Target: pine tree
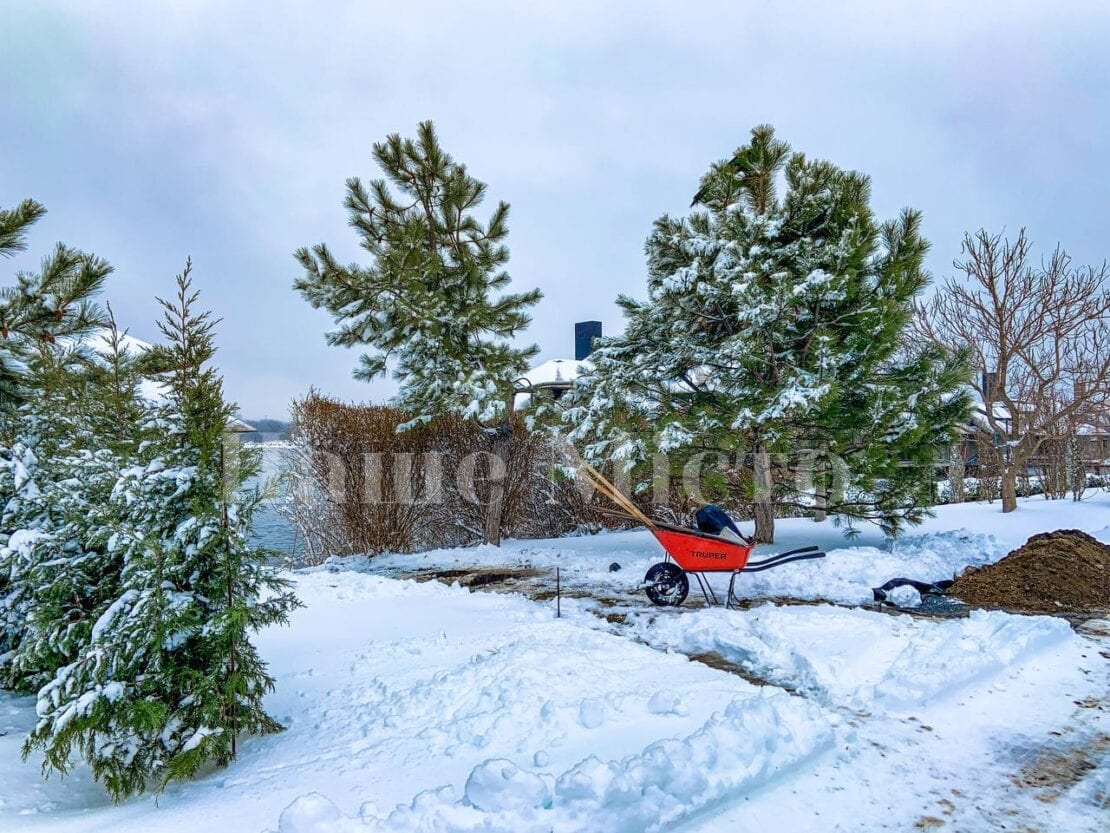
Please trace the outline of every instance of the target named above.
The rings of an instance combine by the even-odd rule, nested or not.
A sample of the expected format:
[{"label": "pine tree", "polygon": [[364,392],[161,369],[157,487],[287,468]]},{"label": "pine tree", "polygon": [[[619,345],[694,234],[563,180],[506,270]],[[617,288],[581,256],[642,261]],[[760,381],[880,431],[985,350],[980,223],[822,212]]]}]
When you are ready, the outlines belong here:
[{"label": "pine tree", "polygon": [[[24,632],[5,669],[8,686],[34,691],[50,680],[58,669],[70,663],[87,644],[94,621],[118,593],[121,565],[118,555],[107,546],[115,519],[111,510],[111,495],[121,472],[143,441],[142,424],[143,405],[139,392],[138,356],[125,350],[115,319],[110,315],[104,355],[78,344],[72,350],[75,366],[58,368],[57,376],[62,389],[70,391],[69,399],[55,395],[49,405],[50,435],[55,441],[52,449],[40,449],[49,455],[49,470],[40,473],[40,494],[37,502],[37,536],[23,563],[24,584],[29,587],[23,618]],[[36,388],[43,392],[55,386],[40,383]]]},{"label": "pine tree", "polygon": [[190,776],[208,760],[222,766],[234,759],[238,734],[277,731],[280,727],[262,708],[262,698],[274,685],[250,639],[250,634],[267,625],[284,622],[296,602],[287,583],[266,562],[273,555],[246,542],[251,516],[259,497],[241,489],[258,464],[248,451],[225,447],[224,433],[233,409],[223,399],[222,382],[210,363],[215,350],[211,334],[216,323],[207,312],[197,312],[187,263],[174,301],[165,301],[161,329],[168,342],[144,357],[145,368],[163,372],[170,391],[168,404],[152,413],[152,435],[113,486],[110,510],[116,520],[105,546],[123,565],[118,591],[100,612],[79,655],[39,692],[40,721],[24,749],[44,748],[46,766],[65,772],[76,749],[117,800],[156,784]]},{"label": "pine tree", "polygon": [[[39,273],[17,272],[15,286],[0,288],[0,414],[9,411],[28,398],[24,380],[25,367],[35,352],[50,348],[61,339],[77,339],[104,325],[103,313],[91,299],[101,288],[112,269],[104,260],[58,243],[52,253],[44,258]],[[26,200],[12,210],[0,210],[0,258],[25,250],[27,232],[45,213],[45,208],[33,200]]]},{"label": "pine tree", "polygon": [[907,209],[895,220],[878,225],[869,206],[870,184],[866,176],[791,152],[769,126],[758,127],[730,161],[715,164],[703,179],[694,203],[703,205],[686,217],[661,216],[647,242],[648,300],[619,298],[628,326],[591,356],[595,367],[569,401],[568,422],[591,456],[642,460],[655,449],[681,455],[708,450],[740,455],[750,472],[748,497],[753,499],[757,540],[773,541],[772,500],[808,505],[792,477],[804,456],[816,462],[817,493],[827,510],[847,518],[873,518],[890,532],[922,518],[925,489],[937,449],[949,444],[968,406],[959,389],[967,370],[961,359],[930,348],[900,358],[902,335],[912,314],[912,301],[929,280],[922,266],[927,244],[920,234],[920,214]]},{"label": "pine tree", "polygon": [[3,527],[3,542],[0,546],[0,688],[19,688],[22,674],[14,669],[14,662],[27,630],[28,619],[31,611],[33,586],[31,575],[32,567],[40,558],[40,548],[46,543],[42,539],[50,534],[46,505],[37,482],[39,461],[32,448],[22,441],[16,441],[9,446],[0,460],[0,489],[7,498],[0,520]]},{"label": "pine tree", "polygon": [[[37,571],[40,565],[62,557],[68,543],[63,530],[69,495],[80,490],[80,484],[71,481],[68,463],[83,435],[77,425],[79,385],[74,382],[79,372],[68,363],[69,354],[44,351],[20,374],[24,384],[38,393],[35,400],[24,403],[17,412],[19,424],[8,462],[12,467],[12,481],[1,484],[11,490],[2,515],[8,543],[0,548],[0,569],[4,578],[0,599],[0,686],[33,692],[42,681],[40,675],[44,666],[35,660],[37,637],[33,621],[36,610]],[[16,489],[16,477],[21,481]]]},{"label": "pine tree", "polygon": [[[17,272],[14,285],[0,289],[0,685],[25,688],[33,685],[39,671],[16,656],[29,624],[35,586],[34,565],[51,559],[55,548],[66,543],[56,528],[66,502],[58,490],[68,477],[62,458],[88,435],[81,429],[78,378],[83,357],[76,340],[103,323],[103,314],[91,299],[112,269],[104,261],[58,243],[37,273]],[[28,229],[46,212],[43,206],[27,199],[13,210],[0,210],[0,256],[10,256],[25,249]]]},{"label": "pine tree", "polygon": [[[372,261],[368,266],[339,264],[324,243],[295,253],[305,272],[294,286],[314,307],[329,310],[338,326],[326,336],[333,346],[371,345],[375,352],[363,356],[355,377],[368,381],[385,373],[392,363],[401,388],[393,403],[413,415],[412,426],[446,413],[457,413],[489,429],[493,452],[505,458],[516,381],[526,370],[538,347],[515,348],[510,341],[531,323],[526,310],[541,300],[540,290],[495,296],[511,283],[506,271],[509,204],[500,201],[485,224],[474,213],[486,195],[486,187],[442,149],[431,122],[422,122],[415,141],[393,134],[374,146],[374,156],[388,180],[373,180],[368,188],[357,178],[348,179],[346,205],[351,221]],[[485,531],[487,542],[500,543],[502,488],[494,482]]]}]

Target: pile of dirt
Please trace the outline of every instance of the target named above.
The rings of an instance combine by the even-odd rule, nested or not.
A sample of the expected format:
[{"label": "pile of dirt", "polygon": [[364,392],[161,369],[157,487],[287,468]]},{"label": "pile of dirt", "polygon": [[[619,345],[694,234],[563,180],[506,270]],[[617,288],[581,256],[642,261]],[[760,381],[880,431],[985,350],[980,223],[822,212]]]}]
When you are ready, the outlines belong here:
[{"label": "pile of dirt", "polygon": [[972,605],[1029,611],[1063,613],[1087,613],[1110,609],[1110,547],[1079,530],[1060,530],[1036,535],[994,564],[970,569],[956,579],[949,591],[950,595]]}]

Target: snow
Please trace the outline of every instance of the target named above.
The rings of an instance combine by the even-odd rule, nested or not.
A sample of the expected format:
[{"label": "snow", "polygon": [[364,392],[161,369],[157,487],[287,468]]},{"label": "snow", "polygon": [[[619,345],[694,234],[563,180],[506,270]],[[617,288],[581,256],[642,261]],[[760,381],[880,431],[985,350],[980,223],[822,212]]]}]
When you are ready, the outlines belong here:
[{"label": "snow", "polygon": [[730,794],[759,786],[780,770],[832,746],[832,730],[814,718],[804,704],[780,694],[733,702],[689,736],[659,741],[619,761],[604,761],[591,756],[554,779],[523,771],[507,760],[488,760],[474,769],[468,779],[462,800],[450,801],[450,793],[437,791],[395,811],[383,819],[368,819],[370,830],[409,831],[423,830],[460,831],[496,830],[543,833],[552,830],[593,830],[620,833],[661,830]]},{"label": "snow", "polygon": [[1040,651],[1069,641],[1074,635],[1066,620],[1047,617],[1019,617],[995,611],[974,611],[966,618],[937,621],[829,606],[765,606],[743,611],[704,608],[679,617],[650,613],[635,616],[634,633],[647,643],[692,654],[712,652],[771,682],[803,693],[821,703],[881,713],[911,710],[941,697],[950,697],[984,677],[1032,658]]},{"label": "snow", "polygon": [[204,739],[219,732],[220,730],[202,726],[188,738],[181,747],[181,752],[187,752],[199,746]]},{"label": "snow", "polygon": [[894,588],[886,593],[886,599],[896,606],[905,609],[916,608],[921,606],[922,602],[922,594],[915,588],[908,585],[903,585]]},{"label": "snow", "polygon": [[714,713],[700,728],[685,737],[663,739],[624,759],[604,761],[592,755],[558,776],[529,772],[508,759],[489,759],[476,766],[468,776],[461,798],[450,787],[426,791],[384,817],[343,818],[333,805],[314,794],[297,800],[280,816],[278,833],[369,831],[503,831],[515,833],[546,833],[552,830],[585,830],[621,833],[662,830],[725,797],[765,783],[778,772],[831,748],[835,732],[813,707],[779,692],[732,701],[722,712]]},{"label": "snow", "polygon": [[16,529],[9,537],[6,547],[11,550],[25,554],[39,541],[48,536],[40,530],[32,529]]},{"label": "snow", "polygon": [[[384,833],[388,831],[606,831],[774,829],[801,831],[926,829],[939,823],[960,831],[1018,828],[1099,831],[1110,762],[1098,738],[1110,735],[1109,685],[1110,622],[1077,631],[1063,619],[977,611],[964,618],[933,619],[823,603],[757,603],[745,610],[646,608],[634,586],[659,553],[649,535],[632,532],[385,558],[375,567],[357,559],[292,575],[304,607],[294,612],[290,626],[262,631],[257,641],[278,686],[265,705],[287,730],[241,741],[239,758],[229,767],[115,807],[81,765],[65,779],[41,780],[37,758],[22,763],[19,748],[35,721],[34,698],[0,693],[0,831],[54,833],[190,833],[205,828],[288,833]],[[781,523],[776,551],[812,542],[829,548],[830,558],[743,577],[745,595],[777,598],[807,591],[815,599],[828,579],[831,594],[849,601],[897,574],[929,580],[996,557],[1035,531],[1071,525],[1110,539],[1110,501],[1099,494],[1080,504],[1030,499],[1009,517],[988,506],[952,505],[893,548],[869,527],[850,543],[833,526],[797,519]],[[624,617],[613,622],[592,614],[597,600],[565,598],[559,620],[549,602],[385,576],[381,570],[475,564],[561,566],[572,588],[625,595]],[[1089,756],[1059,783],[1036,779],[1037,761]],[[118,683],[108,682],[98,696],[119,697]]]},{"label": "snow", "polygon": [[529,370],[520,380],[527,386],[537,386],[563,382],[569,383],[574,381],[582,371],[582,369],[592,367],[589,359],[578,361],[571,359],[553,359],[544,362]]},{"label": "snow", "polygon": [[[775,720],[785,721],[781,737],[756,735],[763,753],[746,778],[766,777],[809,754],[829,736],[829,719],[820,708],[780,693],[748,719],[730,703],[760,702],[769,695],[738,678],[573,621],[554,620],[549,610],[518,597],[471,593],[455,587],[325,570],[297,575],[297,592],[307,606],[293,614],[292,626],[262,633],[260,647],[278,681],[267,707],[288,729],[276,735],[243,741],[240,760],[230,769],[195,783],[171,786],[160,800],[140,799],[114,809],[82,767],[64,782],[40,782],[37,762],[19,763],[18,738],[33,722],[29,699],[2,695],[1,703],[18,717],[10,737],[0,737],[0,829],[149,831],[155,812],[158,830],[193,831],[196,818],[219,819],[219,827],[276,828],[281,811],[305,793],[320,792],[352,814],[369,797],[382,807],[412,806],[416,794],[453,784],[452,798],[434,801],[434,814],[449,813],[475,769],[490,759],[506,759],[519,769],[566,784],[582,780],[581,764],[594,756],[602,767],[629,768],[628,777],[642,777],[635,756],[654,756],[653,745],[676,737],[698,755]],[[554,792],[567,814],[586,812],[585,798],[572,798],[565,787]],[[659,692],[675,706],[664,715],[648,708]],[[672,783],[665,804],[675,809],[696,798],[675,793]]]},{"label": "snow", "polygon": [[118,615],[137,601],[139,595],[138,591],[133,589],[125,592],[109,606],[94,624],[91,631],[90,642],[97,643]]},{"label": "snow", "polygon": [[[111,332],[105,328],[94,332],[81,340],[82,345],[87,347],[106,359],[110,357],[112,352]],[[167,384],[147,378],[142,378],[139,383],[139,391],[141,396],[148,401],[156,404],[164,402],[169,397],[169,389]],[[151,349],[150,344],[126,333],[122,333],[118,337],[122,354],[134,357],[142,354]]]},{"label": "snow", "polygon": [[[102,356],[107,357],[111,355],[112,351],[111,331],[105,328],[95,331],[81,340],[82,345],[91,349]],[[118,338],[122,354],[133,356],[141,355],[151,349],[151,344],[125,333],[119,333]]]},{"label": "snow", "polygon": [[[532,368],[515,382],[518,389],[533,389],[547,387],[569,387],[580,374],[593,366],[589,359],[579,361],[571,359],[551,359]],[[523,408],[531,401],[531,393],[517,393],[514,407]]]}]

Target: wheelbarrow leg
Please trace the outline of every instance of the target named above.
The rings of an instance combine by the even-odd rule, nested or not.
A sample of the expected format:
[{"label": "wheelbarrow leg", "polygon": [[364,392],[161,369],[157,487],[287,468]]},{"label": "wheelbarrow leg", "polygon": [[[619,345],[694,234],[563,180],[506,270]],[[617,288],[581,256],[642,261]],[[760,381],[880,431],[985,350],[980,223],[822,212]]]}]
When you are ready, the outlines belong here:
[{"label": "wheelbarrow leg", "polygon": [[718,606],[719,602],[711,586],[706,578],[701,573],[695,572],[691,574],[694,575],[698,583],[706,603],[708,607]]},{"label": "wheelbarrow leg", "polygon": [[734,594],[734,585],[739,571],[733,571],[731,575],[728,590],[725,607],[727,609],[731,609],[733,601],[738,601]]},{"label": "wheelbarrow leg", "polygon": [[693,573],[698,583],[699,588],[703,594],[707,605],[707,607],[710,603],[709,599],[703,579],[700,573]]}]

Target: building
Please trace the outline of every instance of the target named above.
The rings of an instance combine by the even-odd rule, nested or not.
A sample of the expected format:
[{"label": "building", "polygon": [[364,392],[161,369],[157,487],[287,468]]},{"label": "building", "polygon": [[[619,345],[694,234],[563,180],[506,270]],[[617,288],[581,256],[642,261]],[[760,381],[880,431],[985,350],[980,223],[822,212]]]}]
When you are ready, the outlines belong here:
[{"label": "building", "polygon": [[[1035,476],[1070,456],[1089,474],[1099,476],[1110,475],[1110,406],[1102,406],[1083,416],[1082,420],[1068,436],[1047,437],[1036,455],[1030,460],[1027,475]],[[980,459],[981,442],[985,439],[976,425],[986,425],[987,410],[979,390],[972,389],[972,419],[963,429],[960,443],[950,452],[952,456],[949,461],[940,461],[943,468],[950,462],[962,461],[968,477],[981,474]],[[1014,417],[1005,405],[995,401],[991,406],[994,419],[1007,433],[1011,433]],[[981,390],[991,389],[997,382],[996,373],[983,372]],[[994,445],[1004,452],[1003,437],[994,437]],[[1016,405],[1020,421],[1022,405],[1019,401]],[[1064,445],[1073,443],[1073,450],[1065,449]]]},{"label": "building", "polygon": [[536,366],[517,381],[517,408],[527,403],[532,395],[541,391],[550,392],[552,398],[558,401],[571,387],[583,368],[589,368],[591,364],[589,359],[598,339],[602,338],[602,324],[598,321],[587,321],[575,323],[575,355],[573,359],[551,359]]}]

